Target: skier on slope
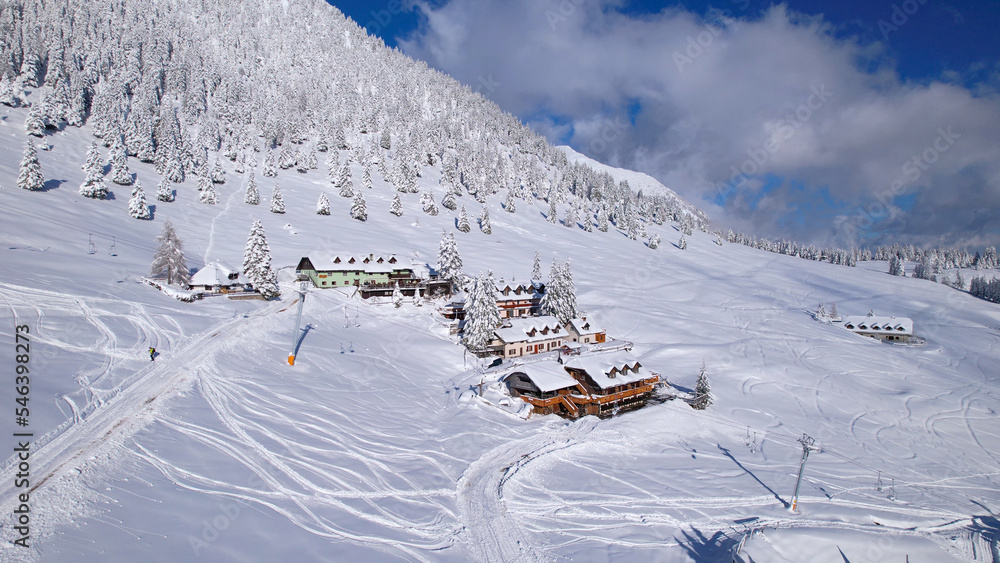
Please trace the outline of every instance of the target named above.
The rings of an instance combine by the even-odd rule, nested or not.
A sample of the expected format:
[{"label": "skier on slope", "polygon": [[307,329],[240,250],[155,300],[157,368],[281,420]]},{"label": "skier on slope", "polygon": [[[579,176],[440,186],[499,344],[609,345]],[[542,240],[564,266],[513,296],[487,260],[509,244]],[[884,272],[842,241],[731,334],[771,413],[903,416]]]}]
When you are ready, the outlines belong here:
[{"label": "skier on slope", "polygon": [[156,353],[155,348],[151,347],[149,349],[149,353],[151,360],[151,361],[155,361],[155,357]]}]

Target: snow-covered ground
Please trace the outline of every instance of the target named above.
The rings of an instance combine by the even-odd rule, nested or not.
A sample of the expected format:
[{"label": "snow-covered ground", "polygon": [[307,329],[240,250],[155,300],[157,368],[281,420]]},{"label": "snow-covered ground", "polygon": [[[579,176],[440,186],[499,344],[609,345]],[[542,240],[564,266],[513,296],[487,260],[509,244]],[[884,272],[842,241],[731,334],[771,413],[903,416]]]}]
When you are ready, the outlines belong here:
[{"label": "snow-covered ground", "polygon": [[[24,135],[24,110],[3,109],[0,160],[0,289],[4,318],[0,365],[14,369],[14,321],[31,326],[32,557],[42,561],[197,560],[487,561],[572,560],[727,561],[745,538],[740,558],[757,561],[996,561],[1000,496],[1000,307],[929,281],[888,276],[885,263],[835,266],[725,244],[696,231],[684,252],[674,246],[680,235],[671,225],[649,227],[665,241],[656,251],[615,231],[589,233],[544,221],[547,205],[519,201],[515,215],[490,200],[493,235],[457,232],[447,211],[434,218],[420,212],[419,194],[403,194],[404,216],[388,214],[392,191],[376,174],[365,224],[349,218],[350,201],[328,188],[333,216],[315,215],[316,198],[327,185],[324,170],[278,175],[288,213],[275,215],[266,210],[273,181],[257,176],[263,201],[257,208],[243,203],[243,178],[230,170],[217,206],[199,204],[192,179],[179,187],[176,203],[156,202],[153,221],[136,221],[126,214],[129,189],[112,185],[113,200],[91,201],[78,195],[88,131],[70,130],[46,137],[53,150],[39,152],[49,189],[35,194],[14,188]],[[309,325],[294,368],[286,364],[296,310],[288,272],[311,250],[394,251],[434,261],[442,230],[455,233],[467,274],[492,269],[496,277],[527,279],[535,250],[547,261],[571,259],[580,305],[614,337],[631,340],[642,363],[687,390],[705,361],[717,402],[703,412],[673,400],[611,419],[519,418],[474,398],[482,369],[465,355],[432,304],[381,307],[333,289],[308,294],[303,323]],[[187,305],[143,283],[163,221],[172,220],[195,268],[216,259],[239,265],[253,217],[262,219],[286,295],[279,302],[233,301],[218,296]],[[811,318],[818,303],[836,303],[840,313],[909,316],[928,345],[917,348],[881,344]],[[14,458],[9,458],[0,477],[3,538],[12,541]],[[797,439],[807,432],[821,448],[809,457],[796,514],[787,511],[801,454]],[[5,451],[13,451],[14,387],[9,377],[0,389]],[[149,166],[129,162],[150,195],[160,179]],[[437,170],[428,169],[420,182],[441,198]],[[27,552],[6,542],[0,560],[23,561]],[[481,206],[463,196],[471,218]],[[152,345],[161,353],[154,364],[145,352]]]}]

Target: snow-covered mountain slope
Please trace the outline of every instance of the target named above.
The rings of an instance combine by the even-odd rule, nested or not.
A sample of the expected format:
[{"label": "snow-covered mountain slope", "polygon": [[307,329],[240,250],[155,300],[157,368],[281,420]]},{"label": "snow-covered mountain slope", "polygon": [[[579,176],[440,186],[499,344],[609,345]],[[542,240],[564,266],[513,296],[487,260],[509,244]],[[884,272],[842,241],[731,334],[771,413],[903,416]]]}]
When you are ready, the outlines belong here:
[{"label": "snow-covered mountain slope", "polygon": [[630,170],[608,166],[582,154],[568,146],[561,145],[556,147],[565,154],[570,163],[586,165],[599,173],[609,173],[617,182],[626,181],[634,191],[651,196],[655,195],[663,197],[669,201],[674,207],[697,220],[697,222],[705,225],[709,224],[709,218],[701,209],[682,198],[675,192],[647,174]]},{"label": "snow-covered mountain slope", "polygon": [[[388,213],[393,189],[376,175],[364,223],[348,218],[350,201],[331,192],[332,216],[315,215],[315,200],[328,183],[321,171],[279,173],[287,214],[266,211],[273,180],[261,180],[262,205],[243,204],[244,178],[229,166],[218,205],[199,204],[193,179],[177,186],[177,202],[156,204],[152,221],[137,221],[126,214],[128,188],[113,187],[114,199],[93,201],[76,194],[90,130],[71,128],[46,136],[40,158],[48,189],[35,193],[15,188],[19,149],[0,153],[3,334],[12,343],[14,321],[32,329],[31,430],[39,437],[32,447],[32,555],[40,560],[390,560],[461,561],[654,559],[668,561],[726,560],[747,531],[763,529],[744,549],[756,560],[781,560],[809,550],[809,560],[884,559],[981,560],[996,542],[1000,437],[997,432],[1000,308],[939,284],[886,275],[884,262],[850,268],[761,252],[695,232],[684,252],[671,243],[681,235],[670,225],[646,227],[665,241],[656,251],[616,230],[587,232],[546,221],[547,204],[520,202],[513,215],[489,198],[493,234],[457,232],[454,216],[423,214],[416,194],[402,194],[403,217]],[[433,261],[442,230],[455,233],[467,274],[492,269],[497,277],[527,278],[535,250],[548,258],[571,259],[581,306],[614,337],[632,340],[641,362],[681,388],[691,388],[702,361],[706,364],[717,402],[702,413],[674,400],[607,420],[518,419],[478,400],[474,389],[495,377],[465,355],[432,303],[393,309],[330,290],[309,293],[304,313],[308,328],[294,368],[285,363],[292,339],[294,293],[286,282],[279,303],[241,302],[218,298],[185,305],[141,283],[163,221],[173,221],[195,268],[214,258],[238,265],[253,217],[262,219],[282,280],[302,255],[322,249],[394,250]],[[920,348],[885,346],[811,319],[818,302],[836,302],[841,314],[867,312],[910,317],[929,344]],[[787,512],[801,451],[796,439],[805,431],[823,448],[809,457],[797,516]],[[0,129],[5,148],[21,146],[25,109],[4,109]],[[14,458],[5,462],[1,511],[13,511]],[[418,185],[441,199],[437,168],[425,168]],[[134,162],[131,167],[146,187],[159,181],[153,166]],[[0,560],[23,560],[26,552],[7,543]],[[481,207],[466,196],[458,198],[475,218]],[[14,366],[13,346],[4,346],[0,362]],[[162,353],[152,364],[144,352],[151,344]]]},{"label": "snow-covered mountain slope", "polygon": [[[96,76],[97,113],[81,128],[58,122],[40,138],[26,135],[28,116],[59,84],[27,88],[32,108],[0,106],[0,304],[3,314],[0,366],[16,366],[15,325],[30,328],[30,426],[16,426],[13,380],[0,387],[5,452],[14,452],[16,430],[30,430],[30,550],[13,545],[19,458],[7,457],[0,469],[1,561],[259,560],[418,561],[612,560],[727,561],[752,530],[739,557],[756,561],[987,560],[997,549],[998,453],[1000,307],[929,281],[889,276],[884,261],[850,268],[758,251],[695,231],[682,251],[677,228],[602,184],[602,206],[567,188],[568,161],[473,94],[382,47],[321,2],[139,2],[114,2],[112,30],[67,46],[73,83]],[[295,367],[287,365],[297,305],[291,278],[297,260],[312,251],[394,252],[433,264],[442,232],[454,233],[468,275],[491,269],[496,277],[527,281],[535,251],[548,261],[571,259],[580,306],[613,337],[630,340],[643,365],[688,390],[704,361],[717,399],[705,412],[671,400],[611,419],[517,418],[478,397],[479,384],[495,393],[497,375],[466,354],[437,310],[444,302],[382,306],[338,290],[310,291],[304,306],[304,334]],[[191,170],[170,203],[153,200],[161,176],[154,164],[127,160],[153,207],[151,220],[135,220],[127,213],[130,188],[109,184],[114,197],[97,201],[79,195],[87,146],[114,115],[155,120],[157,143],[191,155],[221,133],[206,162],[221,158],[227,177],[216,206],[201,203]],[[239,266],[253,219],[262,220],[284,294],[278,302],[236,301],[217,296],[187,305],[143,283],[164,221],[172,221],[194,269],[216,259]],[[322,165],[305,171],[279,170],[276,179],[261,176],[267,141],[307,153],[342,130],[352,149],[336,151],[367,201],[368,221],[356,221]],[[909,316],[928,345],[906,348],[879,344],[811,318],[821,300],[845,313]],[[462,173],[456,200],[473,221],[471,233],[456,231],[457,211],[422,212],[422,192],[439,202],[457,185],[440,179],[446,170]],[[18,165],[26,139],[36,144],[46,189],[32,192],[17,188]],[[813,435],[821,449],[809,456],[797,515],[786,511],[801,456],[800,434]],[[228,142],[256,173],[262,204],[243,203],[247,179],[225,155]],[[45,53],[49,70],[60,51],[22,34],[0,48]],[[57,35],[87,18],[49,20],[42,29]],[[274,183],[281,186],[287,213],[268,212]],[[656,250],[627,236],[630,228],[663,239]],[[390,203],[405,179],[417,192],[399,192],[404,214],[390,215]],[[601,213],[617,213],[621,228],[597,229]],[[331,216],[314,213],[323,190],[331,198]],[[485,207],[490,212],[491,236],[475,226]],[[438,149],[450,158],[423,158],[413,146]],[[110,2],[70,3],[73,10],[104,9]],[[388,162],[388,182],[368,153]],[[372,168],[372,188],[363,187],[364,161]],[[120,66],[138,74],[100,73]],[[4,34],[19,20],[0,19]],[[394,148],[382,151],[383,131]]]}]

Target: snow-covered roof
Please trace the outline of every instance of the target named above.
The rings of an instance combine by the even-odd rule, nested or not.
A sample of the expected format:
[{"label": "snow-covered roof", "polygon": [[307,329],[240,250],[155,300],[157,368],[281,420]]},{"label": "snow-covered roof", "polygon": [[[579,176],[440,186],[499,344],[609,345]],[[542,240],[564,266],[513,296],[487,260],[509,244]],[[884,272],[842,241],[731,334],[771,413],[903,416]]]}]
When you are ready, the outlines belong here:
[{"label": "snow-covered roof", "polygon": [[841,319],[843,327],[856,332],[862,332],[884,334],[913,335],[913,320],[906,318],[871,316],[846,316]]},{"label": "snow-covered roof", "polygon": [[657,377],[648,370],[642,366],[634,356],[626,351],[614,351],[580,356],[569,358],[564,358],[565,367],[585,371],[596,384],[603,389]]},{"label": "snow-covered roof", "polygon": [[410,262],[393,253],[369,254],[357,254],[342,252],[318,251],[309,254],[307,258],[317,271],[364,271],[368,273],[387,273],[397,269],[414,269]]},{"label": "snow-covered roof", "polygon": [[570,329],[574,331],[579,335],[583,335],[598,334],[606,331],[604,328],[584,318],[575,318],[570,320],[567,329]]},{"label": "snow-covered roof", "polygon": [[[192,276],[188,285],[195,286],[209,286],[224,285],[226,286],[241,283],[239,271],[222,262],[215,262],[207,265]],[[231,274],[236,274],[236,279],[228,279]]]},{"label": "snow-covered roof", "polygon": [[578,383],[565,369],[559,362],[551,360],[533,362],[511,369],[505,378],[516,373],[524,373],[541,392],[550,392],[566,388],[575,387]]},{"label": "snow-covered roof", "polygon": [[[506,343],[519,342],[530,342],[548,340],[555,338],[563,337],[567,334],[561,331],[560,323],[554,316],[541,316],[535,317],[510,319],[510,326],[497,329],[495,332],[496,336]],[[560,332],[554,334],[553,330],[560,329]],[[541,334],[545,329],[549,334]],[[532,331],[536,333],[532,336]]]}]

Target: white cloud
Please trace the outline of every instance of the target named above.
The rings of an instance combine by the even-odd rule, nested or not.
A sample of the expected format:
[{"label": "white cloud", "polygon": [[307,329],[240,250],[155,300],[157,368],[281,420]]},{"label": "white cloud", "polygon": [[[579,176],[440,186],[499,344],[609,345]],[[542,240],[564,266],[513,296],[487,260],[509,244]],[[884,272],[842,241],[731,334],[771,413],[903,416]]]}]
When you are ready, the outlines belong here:
[{"label": "white cloud", "polygon": [[[487,95],[555,141],[570,134],[571,144],[598,160],[647,172],[716,215],[720,222],[768,234],[844,243],[845,230],[835,227],[832,216],[780,223],[781,215],[817,202],[824,187],[836,201],[846,202],[850,225],[899,180],[906,185],[891,194],[916,193],[916,206],[881,223],[877,229],[890,228],[918,242],[941,234],[934,242],[963,242],[983,235],[996,236],[1000,215],[1000,101],[994,89],[980,86],[975,93],[950,83],[913,84],[900,81],[878,45],[835,37],[823,19],[792,13],[780,5],[751,18],[735,1],[727,14],[706,19],[676,8],[637,18],[619,13],[621,2],[610,0],[453,0],[438,8],[420,5],[428,20],[401,48],[476,88],[485,76],[500,84]],[[782,188],[769,193],[751,209],[760,182],[746,182],[721,210],[709,201],[740,167],[756,175],[773,174],[804,183],[805,189]],[[932,147],[941,127],[960,136],[915,178],[903,166]],[[628,120],[628,108],[638,103],[641,110],[633,127]],[[553,121],[552,114],[569,122]]]}]

